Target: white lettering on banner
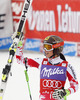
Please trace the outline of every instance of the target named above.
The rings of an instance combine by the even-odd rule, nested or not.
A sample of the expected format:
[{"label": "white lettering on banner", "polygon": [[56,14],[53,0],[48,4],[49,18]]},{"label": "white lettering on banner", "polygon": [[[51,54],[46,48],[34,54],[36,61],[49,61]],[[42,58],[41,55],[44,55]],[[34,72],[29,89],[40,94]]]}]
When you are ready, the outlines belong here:
[{"label": "white lettering on banner", "polygon": [[[63,32],[76,33],[80,33],[80,27],[79,29],[80,25],[80,11],[72,11],[72,8],[67,4],[63,5],[66,7],[64,8],[66,9],[62,10],[62,5],[57,5],[57,12],[56,14],[55,10],[49,10],[48,12],[47,7],[45,11],[43,10],[39,11],[41,10],[34,11],[31,6],[31,10],[30,8],[31,11],[29,13],[30,15],[28,17],[29,29],[31,30],[35,30],[35,27],[37,31],[41,31],[56,32],[54,31]],[[56,30],[57,25],[56,20],[58,20],[58,30]],[[54,16],[57,15],[59,16]],[[57,18],[59,19],[56,19]]]},{"label": "white lettering on banner", "polygon": [[0,41],[0,47],[3,46],[8,45],[6,44],[12,43],[12,40],[10,39],[3,39],[1,40]]},{"label": "white lettering on banner", "polygon": [[19,15],[20,14],[22,10],[23,4],[22,2],[18,3],[14,2],[12,4],[13,13],[14,11],[16,15]]},{"label": "white lettering on banner", "polygon": [[71,6],[70,8],[68,4],[66,4],[65,7],[65,11],[62,11],[62,6],[60,5],[57,6],[58,16],[58,21],[59,19],[58,26],[58,31],[61,32],[67,32],[80,33],[80,27],[79,29],[80,25],[80,11],[71,11]]},{"label": "white lettering on banner", "polygon": [[62,83],[60,81],[52,80],[45,80],[47,79],[43,80],[43,86],[46,87],[51,88],[49,87],[56,88],[61,88],[62,87]]},{"label": "white lettering on banner", "polygon": [[72,52],[76,52],[76,47],[74,46],[65,46],[63,50],[64,54],[66,54]]},{"label": "white lettering on banner", "polygon": [[48,69],[46,68],[42,69],[41,74],[43,74],[43,77],[47,77],[45,76],[50,77],[51,75],[60,74],[64,74],[64,73],[63,69],[59,69],[59,67],[57,68],[51,69],[53,68]]},{"label": "white lettering on banner", "polygon": [[[31,16],[31,18],[28,18],[29,25],[29,29],[31,30],[35,30],[34,29],[36,26],[36,30],[39,31],[56,31],[55,20],[55,18],[54,11],[47,11],[49,10],[43,11],[44,10],[40,11],[36,10],[38,11],[30,11],[33,12],[29,14],[31,14],[29,17]],[[30,22],[30,20],[31,20],[31,21]]]}]

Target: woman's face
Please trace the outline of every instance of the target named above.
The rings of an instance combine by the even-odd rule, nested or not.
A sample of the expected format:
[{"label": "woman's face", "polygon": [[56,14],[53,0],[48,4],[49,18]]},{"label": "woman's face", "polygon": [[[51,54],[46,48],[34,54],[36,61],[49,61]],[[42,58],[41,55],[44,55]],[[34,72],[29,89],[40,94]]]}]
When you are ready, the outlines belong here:
[{"label": "woman's face", "polygon": [[53,54],[53,50],[49,51],[44,50],[46,58],[50,58]]}]

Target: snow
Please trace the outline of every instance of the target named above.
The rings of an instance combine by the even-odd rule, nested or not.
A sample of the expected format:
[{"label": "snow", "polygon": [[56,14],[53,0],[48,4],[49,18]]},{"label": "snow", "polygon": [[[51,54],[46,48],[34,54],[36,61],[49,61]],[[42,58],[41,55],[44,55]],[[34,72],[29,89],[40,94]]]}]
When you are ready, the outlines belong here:
[{"label": "snow", "polygon": [[[9,77],[6,89],[4,96],[4,100],[30,100],[28,88],[24,72],[25,68],[26,67],[19,64],[16,62],[16,58],[14,56],[14,59],[11,70],[12,74],[12,76],[9,76]],[[29,78],[29,82],[32,98],[34,100],[39,100],[39,70],[35,68],[29,68],[28,71]],[[72,57],[66,56],[66,58],[69,62],[70,63],[73,65],[77,75],[78,82],[80,83],[80,58],[78,57]],[[7,63],[8,58],[9,54],[8,50],[7,52],[3,51],[4,52],[0,51],[0,80],[2,76],[2,70],[5,66]],[[40,53],[24,52],[24,56],[27,57],[33,58],[36,57],[34,58],[40,57],[44,57],[44,55]],[[77,92],[73,94],[68,96],[67,99],[68,100],[77,100],[75,99],[79,100],[80,96],[80,87]],[[66,83],[66,86],[64,87],[68,88],[69,86],[68,80]]]}]

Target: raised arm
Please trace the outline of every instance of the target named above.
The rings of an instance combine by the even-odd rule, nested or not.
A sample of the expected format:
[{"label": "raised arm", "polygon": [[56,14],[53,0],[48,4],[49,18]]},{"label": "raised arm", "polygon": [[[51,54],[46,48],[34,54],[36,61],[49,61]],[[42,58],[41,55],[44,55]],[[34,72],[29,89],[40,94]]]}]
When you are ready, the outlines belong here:
[{"label": "raised arm", "polygon": [[[18,45],[17,52],[16,50],[16,55],[17,63],[23,65],[25,65],[25,60],[23,59],[25,59],[23,55],[23,50],[22,52],[23,49],[21,40]],[[33,58],[27,58],[27,65],[31,67],[34,67],[39,68],[40,64],[41,64],[43,59],[41,58],[37,58],[31,59]]]}]

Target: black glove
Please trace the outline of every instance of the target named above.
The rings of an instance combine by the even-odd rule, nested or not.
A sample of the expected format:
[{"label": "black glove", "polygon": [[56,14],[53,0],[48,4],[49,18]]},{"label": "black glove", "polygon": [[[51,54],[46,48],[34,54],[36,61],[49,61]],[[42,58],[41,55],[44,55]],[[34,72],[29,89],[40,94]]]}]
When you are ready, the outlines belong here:
[{"label": "black glove", "polygon": [[52,95],[53,98],[56,99],[60,100],[60,99],[64,98],[64,97],[66,94],[66,90],[64,89],[55,89]]}]

